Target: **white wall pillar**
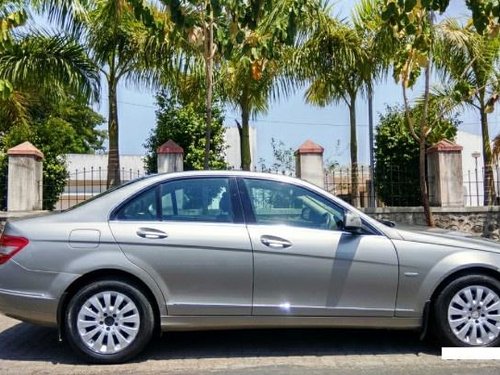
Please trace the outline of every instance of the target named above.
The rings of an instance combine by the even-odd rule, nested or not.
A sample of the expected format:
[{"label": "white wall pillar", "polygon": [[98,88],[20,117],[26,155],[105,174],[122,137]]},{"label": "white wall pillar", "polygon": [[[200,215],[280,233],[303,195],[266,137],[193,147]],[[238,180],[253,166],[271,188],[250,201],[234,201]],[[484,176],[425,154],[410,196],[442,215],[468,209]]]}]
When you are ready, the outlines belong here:
[{"label": "white wall pillar", "polygon": [[442,140],[427,150],[427,167],[430,204],[435,206],[448,207],[462,207],[464,203],[463,178],[462,165],[462,146],[456,144],[447,140]]},{"label": "white wall pillar", "polygon": [[297,177],[314,184],[324,189],[325,182],[324,180],[323,157],[324,148],[316,144],[310,140],[305,141],[295,153],[296,161],[296,175]]},{"label": "white wall pillar", "polygon": [[8,150],[7,153],[9,158],[8,165],[8,183],[7,206],[7,211],[30,211],[42,209],[43,189],[43,153],[29,142],[25,142]]},{"label": "white wall pillar", "polygon": [[157,149],[157,155],[158,173],[167,173],[183,171],[183,156],[184,152],[183,149],[172,140],[170,139],[165,143]]}]

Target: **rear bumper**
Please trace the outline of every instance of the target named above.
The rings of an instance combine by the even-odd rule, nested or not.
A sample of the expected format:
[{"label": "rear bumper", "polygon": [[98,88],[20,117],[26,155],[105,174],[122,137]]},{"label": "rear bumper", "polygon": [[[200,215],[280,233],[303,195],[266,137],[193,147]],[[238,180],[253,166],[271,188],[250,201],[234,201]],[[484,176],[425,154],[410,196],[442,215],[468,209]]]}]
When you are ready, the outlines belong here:
[{"label": "rear bumper", "polygon": [[36,324],[51,326],[57,326],[57,309],[58,303],[56,299],[39,294],[22,292],[4,289],[0,289],[0,312],[10,317],[20,320]]},{"label": "rear bumper", "polygon": [[14,260],[10,260],[5,264],[0,267],[0,313],[20,320],[42,325],[51,326],[57,326],[57,312],[60,299],[66,289],[78,276],[74,274],[31,270],[23,267]]}]

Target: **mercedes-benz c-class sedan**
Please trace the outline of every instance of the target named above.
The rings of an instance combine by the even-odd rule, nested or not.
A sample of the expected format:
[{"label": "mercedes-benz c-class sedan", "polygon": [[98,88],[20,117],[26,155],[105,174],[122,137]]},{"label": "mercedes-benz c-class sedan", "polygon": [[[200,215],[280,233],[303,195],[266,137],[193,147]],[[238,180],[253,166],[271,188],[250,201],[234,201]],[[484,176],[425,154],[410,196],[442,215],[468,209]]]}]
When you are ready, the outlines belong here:
[{"label": "mercedes-benz c-class sedan", "polygon": [[298,179],[258,173],[213,171],[176,173],[146,177],[121,186],[64,212],[7,222],[0,242],[0,311],[8,316],[33,323],[58,327],[61,337],[90,362],[113,363],[126,361],[141,351],[157,331],[281,327],[351,327],[430,330],[447,345],[466,346],[495,346],[500,342],[500,245],[490,241],[400,230],[380,223],[319,188]]}]

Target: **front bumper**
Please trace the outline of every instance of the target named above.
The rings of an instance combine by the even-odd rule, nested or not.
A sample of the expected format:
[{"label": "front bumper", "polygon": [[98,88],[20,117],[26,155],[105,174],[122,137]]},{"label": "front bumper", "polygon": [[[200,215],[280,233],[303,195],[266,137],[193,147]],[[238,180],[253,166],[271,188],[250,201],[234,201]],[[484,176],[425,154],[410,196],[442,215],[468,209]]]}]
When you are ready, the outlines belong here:
[{"label": "front bumper", "polygon": [[20,320],[42,325],[51,326],[57,326],[57,312],[60,299],[66,289],[79,276],[74,274],[50,272],[44,271],[30,270],[23,267],[14,260],[10,260],[5,264],[0,267],[0,312],[6,315]]}]

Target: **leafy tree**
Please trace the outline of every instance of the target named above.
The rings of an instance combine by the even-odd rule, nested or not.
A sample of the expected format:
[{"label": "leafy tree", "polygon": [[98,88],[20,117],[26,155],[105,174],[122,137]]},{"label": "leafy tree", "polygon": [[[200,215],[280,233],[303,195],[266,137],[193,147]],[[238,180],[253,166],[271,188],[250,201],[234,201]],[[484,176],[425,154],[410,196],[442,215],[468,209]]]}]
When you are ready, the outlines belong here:
[{"label": "leafy tree", "polygon": [[[410,34],[417,35],[419,32],[419,19],[414,17],[415,11],[419,12],[422,10],[425,12],[445,12],[449,5],[450,0],[408,0],[404,1],[398,0],[387,0],[383,9],[384,19],[388,21],[393,28],[395,32],[401,32],[403,30]],[[494,38],[498,36],[500,31],[500,3],[496,0],[465,0],[466,5],[472,13],[472,20],[476,29],[481,34],[487,34]]]},{"label": "leafy tree", "polygon": [[[171,139],[184,149],[184,170],[195,170],[204,169],[205,129],[204,104],[199,102],[185,102],[163,90],[157,96],[158,109],[156,113],[157,119],[157,124],[144,145],[147,151],[145,162],[147,173],[157,173],[157,150],[162,144]],[[223,118],[222,108],[216,101],[212,107],[213,116],[211,125],[212,133],[212,142],[210,142],[210,154],[209,165],[210,169],[226,169],[227,165],[224,159],[225,154]]]},{"label": "leafy tree", "polygon": [[[378,196],[387,206],[418,206],[422,204],[421,193],[419,187],[419,143],[409,133],[405,111],[402,107],[388,107],[384,114],[380,115],[377,129],[375,154],[376,162],[375,166],[376,188]],[[456,132],[459,122],[456,117],[439,119],[428,138],[429,144],[434,144],[443,139],[452,139],[456,136]],[[421,113],[414,109],[414,116],[418,117]]]},{"label": "leafy tree", "polygon": [[[432,16],[432,8],[429,4],[430,1],[422,2],[405,2],[391,1],[386,6],[381,8],[381,21],[380,30],[386,35],[392,35],[392,40],[390,54],[390,59],[393,70],[394,79],[401,84],[407,126],[410,134],[419,143],[419,183],[422,203],[427,224],[434,227],[434,222],[429,202],[425,165],[425,154],[428,135],[432,132],[432,128],[436,123],[429,123],[431,65],[434,39],[434,30]],[[408,96],[408,90],[414,86],[422,72],[424,73],[424,86],[423,95],[420,101],[421,110],[417,119],[412,111]],[[447,107],[447,111],[442,113],[446,113],[451,109]]]},{"label": "leafy tree", "polygon": [[[0,160],[0,178],[5,182],[7,175],[8,159],[5,152],[10,148],[25,141],[30,141],[44,153],[43,172],[43,209],[53,209],[65,187],[67,176],[67,171],[65,165],[64,155],[68,153],[84,153],[102,150],[106,133],[95,128],[104,123],[104,118],[80,101],[70,97],[66,97],[56,104],[47,98],[43,97],[38,99],[36,106],[30,108],[30,123],[22,123],[11,126],[1,139],[1,148],[3,156]],[[0,185],[3,190],[0,195],[3,198],[0,203],[1,208],[5,208],[5,191],[6,185]]]},{"label": "leafy tree", "polygon": [[47,145],[46,150],[59,155],[69,153],[92,153],[98,151],[104,151],[104,142],[107,137],[107,132],[97,128],[105,122],[105,118],[95,111],[85,103],[74,97],[68,96],[55,103],[45,98],[40,98],[35,106],[30,110],[32,119],[31,128],[37,128],[36,133],[40,139],[46,140]]},{"label": "leafy tree", "polygon": [[[425,170],[425,151],[426,137],[432,130],[432,124],[427,123],[427,112],[430,101],[430,88],[431,66],[434,50],[434,39],[433,12],[437,11],[444,12],[449,4],[449,0],[426,0],[418,1],[414,0],[408,1],[390,0],[381,8],[384,27],[387,31],[392,31],[394,38],[394,44],[398,46],[393,56],[394,76],[402,85],[409,130],[413,137],[419,141],[419,155],[420,185],[423,205],[427,223],[430,227],[434,225],[433,219],[428,200]],[[479,32],[494,37],[498,36],[499,28],[500,5],[493,0],[466,0],[466,4],[472,12],[474,25]],[[424,92],[422,100],[424,114],[421,118],[419,135],[414,131],[415,127],[414,119],[410,115],[410,108],[406,90],[412,87],[423,70],[424,76]],[[448,112],[452,106],[447,104],[441,108]],[[457,38],[456,42],[460,42]]]},{"label": "leafy tree", "polygon": [[435,45],[435,61],[443,80],[448,88],[448,93],[444,93],[449,99],[469,107],[478,112],[480,118],[483,148],[483,158],[485,170],[484,177],[484,205],[492,205],[495,198],[495,190],[493,174],[493,157],[490,142],[488,123],[488,114],[493,112],[495,104],[500,98],[500,38],[492,38],[486,35],[479,34],[472,26],[462,26],[454,20],[449,19],[441,23],[438,27]]}]

